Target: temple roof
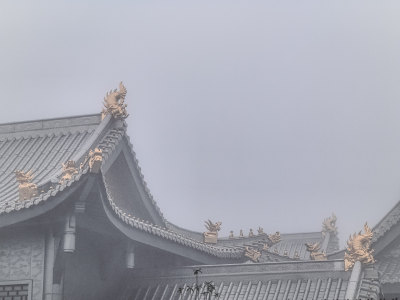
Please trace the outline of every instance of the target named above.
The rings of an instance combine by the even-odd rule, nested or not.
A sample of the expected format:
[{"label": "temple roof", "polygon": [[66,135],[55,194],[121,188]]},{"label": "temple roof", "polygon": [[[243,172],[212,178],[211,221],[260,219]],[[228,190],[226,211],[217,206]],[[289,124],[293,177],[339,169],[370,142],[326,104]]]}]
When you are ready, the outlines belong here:
[{"label": "temple roof", "polygon": [[373,243],[376,242],[392,229],[395,225],[399,224],[400,218],[400,201],[378,222],[378,224],[373,228],[374,234],[372,241]]},{"label": "temple roof", "polygon": [[[33,183],[38,184],[39,186],[56,179],[60,174],[62,169],[60,165],[68,160],[76,158],[83,151],[87,151],[87,143],[89,142],[100,122],[100,115],[90,115],[74,117],[4,124],[0,125],[0,214],[6,213],[35,205],[46,199],[57,190],[42,192],[39,197],[25,201],[19,201],[18,190],[18,185],[15,174],[15,170],[33,171]],[[63,189],[67,183],[58,187],[58,189]],[[76,178],[78,181],[82,171]]]},{"label": "temple roof", "polygon": [[[324,261],[265,263],[247,265],[243,264],[238,264],[211,266],[198,266],[164,269],[137,269],[129,278],[126,284],[125,296],[130,299],[193,299],[193,293],[188,292],[186,287],[195,288],[196,279],[193,273],[195,269],[201,269],[198,278],[198,285],[202,287],[200,293],[206,290],[205,282],[212,282],[215,287],[220,299],[239,299],[243,300],[260,299],[345,299],[347,291],[352,288],[349,284],[352,272],[344,272],[344,260],[334,260],[332,261]],[[380,290],[377,273],[372,269],[365,269],[354,284],[356,299],[377,299]],[[179,293],[179,288],[183,289],[183,293]]]},{"label": "temple roof", "polygon": [[[235,239],[220,239],[216,245],[204,243],[202,233],[192,231],[176,226],[165,219],[146,184],[131,143],[126,133],[126,123],[109,115],[102,120],[100,114],[4,124],[0,125],[0,226],[10,225],[39,215],[61,203],[60,193],[67,198],[67,194],[90,177],[88,165],[78,168],[77,173],[67,180],[59,182],[62,171],[62,164],[71,159],[79,166],[85,159],[91,149],[98,148],[102,150],[101,182],[104,187],[104,201],[105,209],[110,209],[110,218],[126,225],[123,229],[130,228],[152,236],[156,239],[167,240],[187,248],[191,248],[217,258],[247,260],[244,255],[246,246],[259,247],[268,240],[267,234]],[[310,259],[305,249],[304,242],[323,242],[324,238],[319,231],[315,233],[282,235],[282,240],[263,253],[260,261],[275,261],[293,259],[296,253],[300,254],[296,259]],[[28,171],[32,169],[33,175],[32,183],[37,185],[38,195],[28,199],[19,199],[18,184],[15,174],[16,170]]]},{"label": "temple roof", "polygon": [[376,262],[375,264],[378,271],[381,276],[380,280],[382,284],[391,283],[400,283],[400,209],[400,200],[378,223],[373,229],[374,235],[372,241],[372,247],[375,251]]}]

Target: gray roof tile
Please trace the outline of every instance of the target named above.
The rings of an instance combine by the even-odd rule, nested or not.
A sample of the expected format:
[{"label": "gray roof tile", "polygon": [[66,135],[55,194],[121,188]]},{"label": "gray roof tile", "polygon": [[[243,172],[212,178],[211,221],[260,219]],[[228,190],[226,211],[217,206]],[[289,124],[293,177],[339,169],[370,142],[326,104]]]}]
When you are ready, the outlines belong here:
[{"label": "gray roof tile", "polygon": [[[69,181],[58,185],[58,178],[62,169],[61,164],[72,158],[83,158],[89,149],[98,146],[103,150],[103,158],[105,162],[121,141],[128,144],[136,168],[140,175],[141,183],[147,197],[161,218],[165,223],[165,227],[160,227],[130,215],[116,204],[108,190],[106,182],[105,186],[110,204],[115,214],[125,223],[135,228],[161,238],[171,240],[179,244],[202,251],[217,257],[238,259],[244,257],[244,244],[231,244],[212,245],[204,243],[199,238],[199,234],[174,226],[166,221],[149,190],[140,169],[136,155],[126,133],[126,127],[108,128],[100,119],[99,115],[86,116],[24,122],[0,125],[0,214],[16,211],[36,205],[48,199],[80,179],[89,170],[83,169]],[[26,171],[33,170],[34,174],[33,183],[37,183],[40,194],[37,198],[22,201],[18,200],[18,186],[14,173],[15,169]],[[304,251],[304,239],[295,242],[283,241],[273,246],[278,249],[278,256],[283,254],[286,249],[290,252],[289,256],[294,255],[294,251],[301,249],[304,259],[306,255]],[[56,183],[52,189],[41,192],[42,186],[50,182]]]},{"label": "gray roof tile", "polygon": [[[344,272],[343,261],[328,261],[323,262],[264,264],[251,265],[251,273],[241,265],[199,266],[166,269],[142,270],[136,270],[132,278],[136,285],[126,287],[128,293],[132,299],[193,299],[193,293],[187,292],[182,294],[178,292],[179,288],[189,286],[194,287],[195,279],[193,275],[193,270],[201,266],[202,272],[198,279],[201,286],[201,292],[205,291],[205,281],[213,282],[220,299],[238,299],[248,300],[265,299],[269,300],[278,299],[322,299],[327,300],[344,299],[351,272]],[[377,298],[380,288],[375,276],[369,276],[368,272],[363,273],[359,285],[357,299],[366,299]]]},{"label": "gray roof tile", "polygon": [[[34,121],[0,125],[0,213],[9,212],[31,206],[45,200],[50,196],[54,196],[59,190],[63,190],[65,186],[60,187],[58,186],[53,190],[40,195],[35,199],[20,201],[18,194],[18,185],[14,172],[17,170],[27,171],[32,170],[34,175],[33,182],[38,184],[39,194],[42,190],[40,185],[53,179],[61,172],[62,168],[61,164],[72,158],[81,147],[84,142],[90,137],[100,121],[100,115],[91,115],[93,116],[76,117],[47,120]],[[53,129],[57,126],[57,132]],[[77,176],[75,180],[80,179]]]}]

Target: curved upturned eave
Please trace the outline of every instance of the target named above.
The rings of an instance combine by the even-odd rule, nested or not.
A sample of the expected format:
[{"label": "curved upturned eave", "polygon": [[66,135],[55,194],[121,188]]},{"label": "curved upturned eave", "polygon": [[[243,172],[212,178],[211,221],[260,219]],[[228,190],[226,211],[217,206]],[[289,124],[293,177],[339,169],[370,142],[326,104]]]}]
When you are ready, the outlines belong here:
[{"label": "curved upturned eave", "polygon": [[[6,206],[0,211],[0,227],[8,226],[16,223],[25,221],[38,216],[49,211],[64,201],[65,199],[85,182],[83,178],[88,171],[88,167],[79,170],[77,174],[73,176],[71,180],[61,183],[58,182],[60,176],[62,172],[61,167],[57,170],[49,173],[49,175],[41,180],[38,184],[38,188],[39,192],[44,186],[52,186],[52,189],[48,190],[33,198],[21,201],[12,205]],[[106,116],[98,125],[92,134],[72,157],[72,158],[78,165],[85,158],[90,149],[94,149],[110,126],[112,119],[110,116]]]},{"label": "curved upturned eave", "polygon": [[4,214],[0,214],[0,228],[26,221],[33,218],[37,217],[50,211],[63,202],[79,188],[87,182],[86,170],[84,173],[77,175],[71,180],[62,185],[59,185],[54,189],[31,200],[31,205],[24,207],[19,210],[14,210]]},{"label": "curved upturned eave", "polygon": [[117,213],[118,207],[115,206],[106,191],[101,188],[100,196],[103,208],[109,221],[121,232],[131,240],[160,249],[191,259],[200,263],[209,263],[211,264],[226,261],[241,259],[243,256],[243,251],[240,249],[220,249],[217,247],[196,241],[169,230],[138,219],[128,215],[121,211]]}]

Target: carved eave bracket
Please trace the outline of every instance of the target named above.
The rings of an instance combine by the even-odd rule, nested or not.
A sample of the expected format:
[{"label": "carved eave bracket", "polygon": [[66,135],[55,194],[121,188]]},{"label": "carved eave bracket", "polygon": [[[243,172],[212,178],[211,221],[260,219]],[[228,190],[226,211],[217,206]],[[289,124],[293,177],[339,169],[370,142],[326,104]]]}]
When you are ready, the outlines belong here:
[{"label": "carved eave bracket", "polygon": [[119,90],[115,89],[114,91],[109,91],[106,95],[103,103],[104,107],[102,111],[102,120],[108,114],[112,115],[114,118],[119,119],[126,119],[129,115],[126,110],[127,104],[124,103],[127,92],[127,90],[123,84],[122,81],[119,85]]},{"label": "carved eave bracket", "polygon": [[78,173],[78,169],[76,167],[75,161],[71,160],[70,160],[65,163],[62,164],[63,171],[61,177],[59,181],[60,184],[64,183],[66,181],[71,180],[72,176]]},{"label": "carved eave bracket", "polygon": [[218,231],[220,231],[222,223],[223,222],[218,222],[214,223],[210,220],[206,221],[205,222],[205,226],[207,230],[208,231],[203,233],[204,238],[204,242],[207,243],[216,244],[218,240]]},{"label": "carved eave bracket", "polygon": [[254,262],[258,262],[260,257],[261,257],[261,252],[259,250],[246,246],[244,255]]},{"label": "carved eave bracket", "polygon": [[89,166],[89,169],[91,173],[95,173],[95,174],[99,173],[102,163],[103,159],[102,154],[102,150],[98,148],[96,148],[93,150],[91,149],[88,154],[83,161],[80,166],[81,169],[86,168],[84,167]]},{"label": "carved eave bracket", "polygon": [[318,261],[322,261],[327,260],[327,258],[325,252],[320,252],[320,245],[318,242],[313,244],[311,243],[305,243],[305,245],[307,249],[308,252],[310,252],[310,259],[313,260]]},{"label": "carved eave bracket", "polygon": [[356,261],[359,261],[363,264],[373,264],[375,261],[373,254],[374,250],[370,248],[372,239],[373,237],[373,233],[372,231],[365,222],[364,229],[364,234],[360,231],[357,235],[356,233],[349,237],[349,239],[347,242],[347,246],[344,258],[345,264],[345,271],[350,270],[354,265]]},{"label": "carved eave bracket", "polygon": [[16,171],[15,172],[17,182],[18,180],[19,187],[18,185],[19,191],[19,200],[21,201],[30,199],[38,195],[37,186],[36,184],[32,183],[33,176],[32,174],[32,170],[25,172],[18,170]]},{"label": "carved eave bracket", "polygon": [[322,233],[324,237],[327,233],[330,233],[334,235],[337,235],[338,231],[337,230],[336,224],[337,218],[335,214],[332,214],[332,216],[325,219],[324,220],[322,224]]}]

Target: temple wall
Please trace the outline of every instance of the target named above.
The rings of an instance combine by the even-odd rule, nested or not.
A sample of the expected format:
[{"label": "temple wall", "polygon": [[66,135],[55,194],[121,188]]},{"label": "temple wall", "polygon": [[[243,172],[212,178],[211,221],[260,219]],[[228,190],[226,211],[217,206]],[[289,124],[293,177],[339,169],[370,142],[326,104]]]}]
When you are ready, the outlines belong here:
[{"label": "temple wall", "polygon": [[0,284],[3,285],[14,284],[19,283],[28,284],[29,293],[32,295],[31,300],[43,300],[44,259],[44,249],[45,244],[44,235],[38,232],[22,230],[16,230],[4,232],[0,231]]},{"label": "temple wall", "polygon": [[70,254],[66,262],[64,278],[64,300],[103,300],[115,299],[122,281],[125,269],[124,266],[124,249],[123,245],[119,245],[114,242],[93,233],[77,231],[76,248],[74,253]]}]

